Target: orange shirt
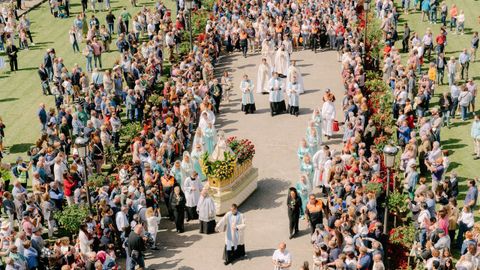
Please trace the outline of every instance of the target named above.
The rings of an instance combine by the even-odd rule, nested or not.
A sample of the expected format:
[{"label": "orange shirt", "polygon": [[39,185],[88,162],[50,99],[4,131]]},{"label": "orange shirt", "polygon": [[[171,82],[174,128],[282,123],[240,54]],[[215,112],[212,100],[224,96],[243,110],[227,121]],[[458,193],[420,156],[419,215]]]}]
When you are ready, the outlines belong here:
[{"label": "orange shirt", "polygon": [[452,7],[450,11],[450,15],[452,18],[456,18],[458,14],[458,11],[456,7]]},{"label": "orange shirt", "polygon": [[316,200],[315,204],[311,204],[310,201],[307,205],[307,208],[310,213],[315,213],[319,212],[323,210],[323,201],[319,200]]}]

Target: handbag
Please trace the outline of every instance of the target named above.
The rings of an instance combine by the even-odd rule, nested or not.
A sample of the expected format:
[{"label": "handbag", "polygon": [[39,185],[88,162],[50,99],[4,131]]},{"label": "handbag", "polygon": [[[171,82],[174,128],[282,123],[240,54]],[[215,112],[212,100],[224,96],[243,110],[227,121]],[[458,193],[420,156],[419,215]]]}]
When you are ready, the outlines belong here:
[{"label": "handbag", "polygon": [[338,121],[334,120],[333,119],[332,125],[332,129],[334,132],[338,132],[340,129],[339,130],[339,125]]}]

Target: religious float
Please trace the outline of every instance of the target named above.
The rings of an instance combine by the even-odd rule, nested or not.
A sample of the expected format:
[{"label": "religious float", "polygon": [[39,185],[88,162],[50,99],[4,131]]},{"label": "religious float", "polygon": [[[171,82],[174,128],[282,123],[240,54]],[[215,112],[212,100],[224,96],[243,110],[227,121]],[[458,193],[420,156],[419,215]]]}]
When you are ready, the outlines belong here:
[{"label": "religious float", "polygon": [[217,142],[215,149],[212,154],[205,153],[202,157],[201,162],[202,171],[207,176],[210,189],[210,193],[215,203],[217,215],[222,215],[229,211],[233,203],[239,205],[245,201],[255,190],[257,186],[258,169],[252,166],[252,162],[255,152],[255,148],[251,141],[244,139],[238,139],[235,137],[230,137],[225,139],[221,133]]}]

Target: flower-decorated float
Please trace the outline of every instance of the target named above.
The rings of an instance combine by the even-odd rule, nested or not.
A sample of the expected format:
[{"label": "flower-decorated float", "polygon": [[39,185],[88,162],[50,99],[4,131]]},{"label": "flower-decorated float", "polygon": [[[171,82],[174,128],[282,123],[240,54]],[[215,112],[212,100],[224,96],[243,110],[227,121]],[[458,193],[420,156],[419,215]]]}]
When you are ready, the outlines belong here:
[{"label": "flower-decorated float", "polygon": [[252,166],[252,162],[255,152],[255,148],[251,141],[244,139],[238,139],[235,137],[224,138],[223,133],[218,139],[215,149],[212,154],[205,153],[202,157],[201,162],[202,171],[207,176],[212,198],[213,198],[216,205],[216,214],[221,215],[229,211],[233,203],[239,205],[245,201],[255,190],[257,186],[258,169]]}]

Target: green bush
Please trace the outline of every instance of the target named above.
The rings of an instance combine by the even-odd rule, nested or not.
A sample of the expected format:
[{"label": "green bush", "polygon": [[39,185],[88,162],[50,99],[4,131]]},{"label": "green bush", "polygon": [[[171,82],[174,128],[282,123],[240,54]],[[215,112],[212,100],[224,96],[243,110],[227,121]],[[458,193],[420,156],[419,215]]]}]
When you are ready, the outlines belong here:
[{"label": "green bush", "polygon": [[127,140],[130,140],[139,134],[142,129],[142,127],[140,123],[136,122],[131,122],[121,128],[121,134],[124,138],[125,136]]},{"label": "green bush", "polygon": [[69,206],[65,207],[63,211],[54,213],[54,216],[63,229],[72,234],[78,233],[80,226],[85,220],[89,214],[88,208],[84,206],[74,205]]}]

